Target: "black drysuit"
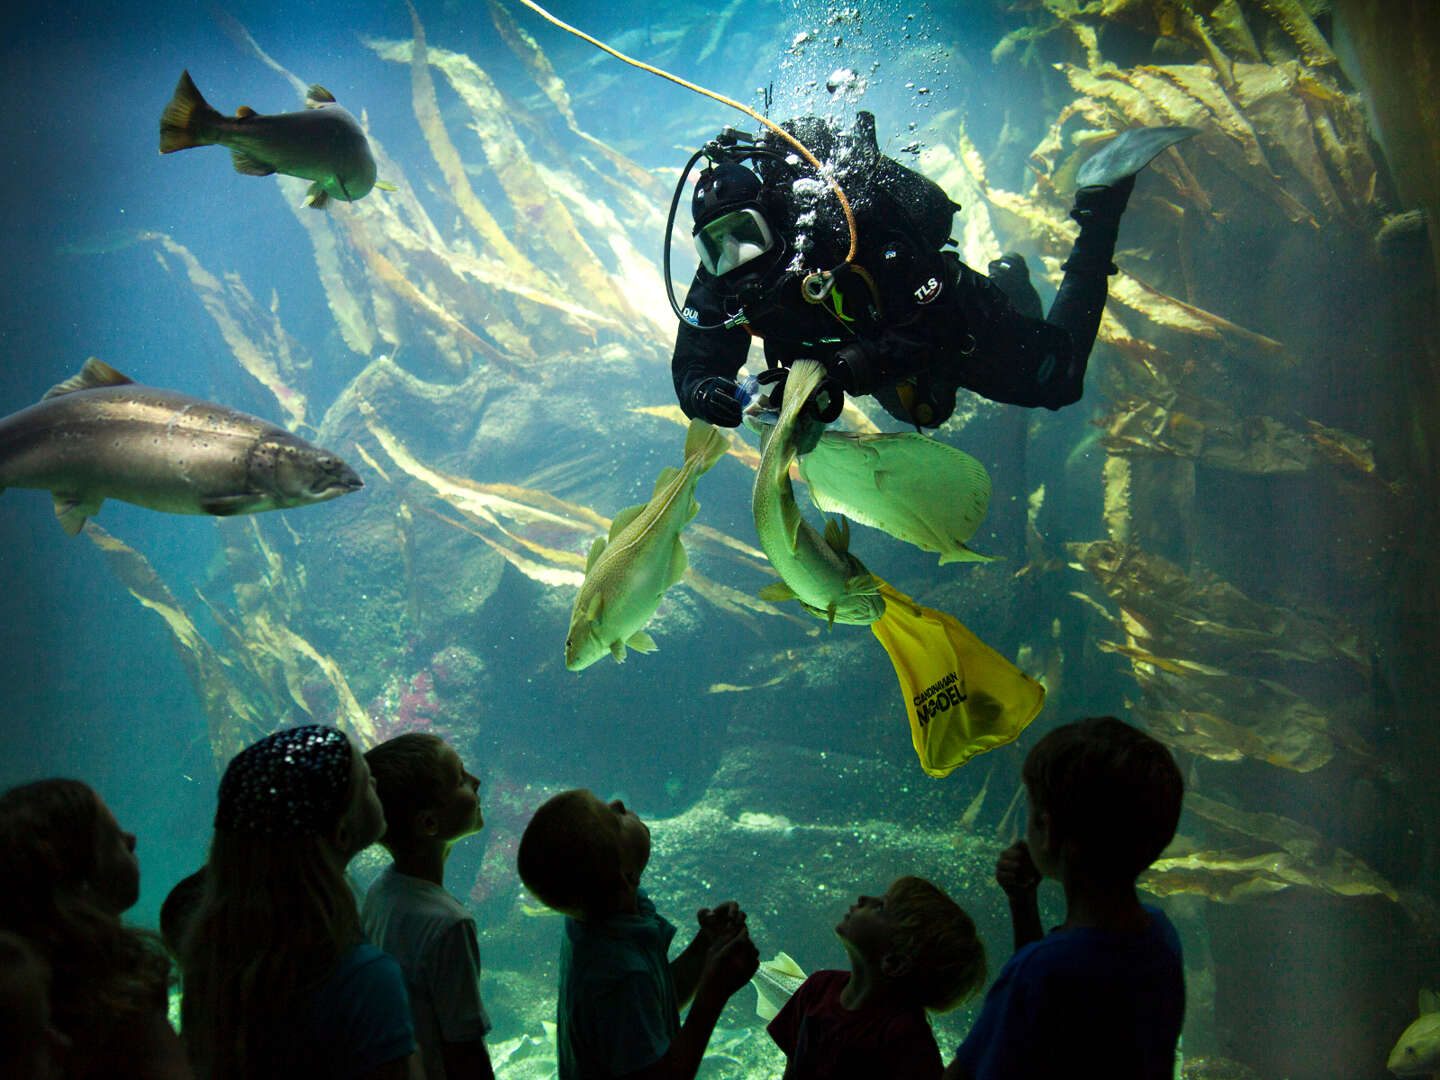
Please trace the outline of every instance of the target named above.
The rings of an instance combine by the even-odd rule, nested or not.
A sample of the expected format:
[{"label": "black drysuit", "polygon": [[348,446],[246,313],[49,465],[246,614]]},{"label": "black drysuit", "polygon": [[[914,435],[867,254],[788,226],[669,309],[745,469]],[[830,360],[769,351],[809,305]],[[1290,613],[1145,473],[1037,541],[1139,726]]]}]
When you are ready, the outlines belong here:
[{"label": "black drysuit", "polygon": [[[804,299],[798,275],[781,273],[760,301],[746,298],[746,326],[705,331],[681,321],[671,364],[678,400],[690,416],[696,386],[711,375],[733,379],[746,358],[751,334],[762,337],[768,364],[787,366],[797,358],[811,358],[830,365],[839,350],[859,349],[867,376],[851,392],[872,393],[894,417],[919,426],[939,426],[953,411],[956,387],[964,387],[996,402],[1058,409],[1081,398],[1086,365],[1104,306],[1118,221],[1128,187],[1114,210],[1085,219],[1056,299],[1046,317],[1022,267],[995,280],[963,264],[952,250],[926,250],[903,231],[857,207],[858,268],[840,271],[834,297],[816,304]],[[698,268],[685,302],[686,314],[703,326],[722,323],[741,303],[726,281]]]}]

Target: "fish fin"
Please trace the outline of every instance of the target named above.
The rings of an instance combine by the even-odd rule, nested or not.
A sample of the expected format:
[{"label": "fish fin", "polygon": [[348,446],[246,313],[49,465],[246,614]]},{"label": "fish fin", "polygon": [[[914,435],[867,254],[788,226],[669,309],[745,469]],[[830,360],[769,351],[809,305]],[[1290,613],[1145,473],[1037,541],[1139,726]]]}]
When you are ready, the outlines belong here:
[{"label": "fish fin", "polygon": [[657,646],[653,639],[644,630],[638,630],[626,640],[626,645],[640,653],[649,653],[657,651]]},{"label": "fish fin", "polygon": [[860,572],[847,579],[845,585],[846,593],[852,595],[868,595],[878,593],[882,582],[874,575],[860,567]]},{"label": "fish fin", "polygon": [[236,119],[246,119],[258,115],[254,109],[248,106],[241,105],[236,111],[235,116]]},{"label": "fish fin", "polygon": [[1433,1012],[1440,1011],[1440,992],[1427,988],[1422,988],[1419,993],[1419,1013],[1423,1015]]},{"label": "fish fin", "polygon": [[827,629],[833,630],[837,608],[837,603],[832,601],[825,610]]},{"label": "fish fin", "polygon": [[99,509],[104,499],[96,498],[86,501],[79,494],[54,493],[54,509],[60,525],[68,536],[75,536],[84,525],[88,517],[93,516]]},{"label": "fish fin", "polygon": [[683,577],[688,566],[688,558],[683,545],[677,536],[674,543],[666,575],[666,589],[674,585]]},{"label": "fish fin", "polygon": [[658,476],[653,494],[657,494],[670,482],[680,474],[680,470],[672,466],[667,466],[661,470]]},{"label": "fish fin", "polygon": [[77,391],[106,386],[132,384],[133,380],[96,358],[92,357],[87,359],[80,373],[50,388],[40,400],[44,400]]},{"label": "fish fin", "polygon": [[939,563],[943,565],[954,562],[988,562],[1002,560],[1002,556],[987,555],[973,550],[963,543],[958,543],[954,549],[941,553]]},{"label": "fish fin", "polygon": [[249,508],[254,505],[255,499],[252,495],[232,495],[230,496],[218,496],[202,501],[200,505],[202,511],[213,516],[226,517],[248,512]]},{"label": "fish fin", "polygon": [[723,457],[730,447],[732,441],[722,430],[698,418],[692,420],[687,430],[685,449],[685,455],[687,462],[694,458],[699,457],[698,474],[704,473]]},{"label": "fish fin", "polygon": [[612,520],[609,537],[612,540],[642,512],[648,504],[641,503],[625,509],[616,514]]},{"label": "fish fin", "polygon": [[802,979],[807,977],[796,961],[783,951],[779,951],[773,960],[761,965],[781,973]]},{"label": "fish fin", "polygon": [[592,596],[587,605],[585,614],[587,621],[593,624],[599,621],[604,606],[603,599],[603,595],[598,589]]},{"label": "fish fin", "polygon": [[276,171],[273,167],[242,150],[232,149],[231,154],[233,167],[236,172],[245,175],[262,176],[271,175]]},{"label": "fish fin", "polygon": [[398,190],[396,184],[381,180],[376,180],[373,186],[377,189],[389,192],[394,192]]},{"label": "fish fin", "polygon": [[337,101],[328,90],[317,84],[312,84],[306,93],[306,108],[317,108],[327,104],[332,104]]},{"label": "fish fin", "polygon": [[204,135],[204,128],[221,115],[204,100],[187,71],[182,73],[173,96],[163,111],[160,123],[159,151],[163,154],[197,146],[212,144],[214,140]]},{"label": "fish fin", "polygon": [[308,207],[319,210],[323,210],[330,200],[330,194],[323,187],[318,181],[310,186],[301,207]]},{"label": "fish fin", "polygon": [[610,650],[612,655],[617,663],[623,663],[626,655],[626,647],[624,642],[617,638],[610,645]]},{"label": "fish fin", "polygon": [[824,538],[827,544],[834,551],[841,554],[848,553],[850,534],[848,520],[842,517],[838,519],[832,518],[826,518]]},{"label": "fish fin", "polygon": [[587,575],[599,559],[607,544],[606,538],[597,536],[592,543],[587,556],[585,571]]},{"label": "fish fin", "polygon": [[758,594],[761,598],[771,602],[781,602],[793,599],[797,596],[790,587],[782,582],[777,582],[763,588]]}]

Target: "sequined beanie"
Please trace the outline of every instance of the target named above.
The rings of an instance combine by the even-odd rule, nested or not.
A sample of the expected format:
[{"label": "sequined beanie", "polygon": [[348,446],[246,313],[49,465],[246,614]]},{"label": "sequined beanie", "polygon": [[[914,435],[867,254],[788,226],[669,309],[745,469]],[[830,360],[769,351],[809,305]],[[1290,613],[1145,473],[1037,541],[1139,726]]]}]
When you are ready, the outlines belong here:
[{"label": "sequined beanie", "polygon": [[352,749],[349,739],[335,727],[310,725],[276,731],[243,750],[229,763],[220,784],[214,827],[231,832],[270,835],[306,832],[325,832],[332,828],[346,807],[352,776]]}]

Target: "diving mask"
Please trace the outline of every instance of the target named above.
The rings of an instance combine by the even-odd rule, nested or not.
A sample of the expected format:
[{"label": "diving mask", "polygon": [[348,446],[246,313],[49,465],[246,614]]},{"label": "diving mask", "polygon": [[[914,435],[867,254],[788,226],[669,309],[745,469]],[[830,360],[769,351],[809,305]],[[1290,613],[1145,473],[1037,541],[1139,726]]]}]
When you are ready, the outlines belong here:
[{"label": "diving mask", "polygon": [[723,215],[695,230],[695,241],[701,264],[711,275],[720,276],[748,263],[773,249],[775,242],[769,226],[758,210],[751,208],[743,208]]}]

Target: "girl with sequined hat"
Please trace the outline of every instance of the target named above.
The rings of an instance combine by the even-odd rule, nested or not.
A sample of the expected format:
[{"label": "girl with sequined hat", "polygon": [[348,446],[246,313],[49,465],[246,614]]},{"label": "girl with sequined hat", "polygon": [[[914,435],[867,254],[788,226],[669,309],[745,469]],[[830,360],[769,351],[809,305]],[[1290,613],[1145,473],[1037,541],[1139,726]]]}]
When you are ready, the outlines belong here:
[{"label": "girl with sequined hat", "polygon": [[221,781],[203,899],[181,946],[185,990],[182,1028],[197,1078],[205,1080],[320,1076],[396,1080],[408,1077],[415,1046],[404,979],[395,960],[366,942],[345,870],[351,858],[385,833],[385,818],[364,755],[337,728],[314,725],[278,730],[246,748],[230,762]]}]

